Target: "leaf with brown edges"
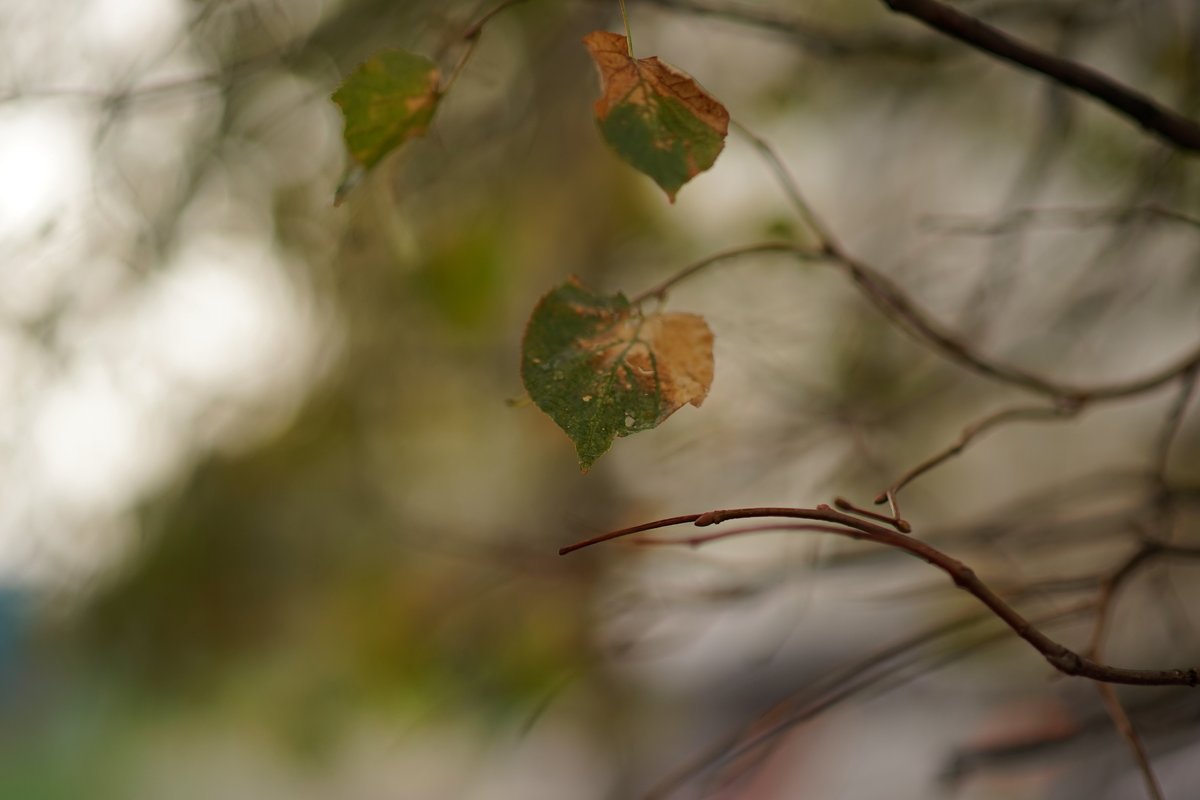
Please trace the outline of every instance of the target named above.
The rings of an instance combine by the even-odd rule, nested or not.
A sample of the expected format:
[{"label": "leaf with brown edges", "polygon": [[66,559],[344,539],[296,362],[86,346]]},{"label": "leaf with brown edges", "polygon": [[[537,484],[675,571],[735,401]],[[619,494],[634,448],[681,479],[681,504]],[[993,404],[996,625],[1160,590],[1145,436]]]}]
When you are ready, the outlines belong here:
[{"label": "leaf with brown edges", "polygon": [[691,313],[644,314],[621,294],[601,296],[572,279],[543,296],[530,317],[522,347],[522,379],[530,396],[574,441],[581,467],[585,470],[610,448],[614,438],[657,427],[684,404],[702,405],[713,380],[713,335],[703,319]]},{"label": "leaf with brown edges", "polygon": [[635,59],[629,55],[627,37],[602,30],[587,34],[583,41],[600,71],[603,96],[595,103],[595,112],[603,137],[622,159],[654,180],[673,202],[678,190],[693,177],[711,167],[723,148],[729,125],[729,114],[723,105],[704,90],[693,78],[654,57]]}]

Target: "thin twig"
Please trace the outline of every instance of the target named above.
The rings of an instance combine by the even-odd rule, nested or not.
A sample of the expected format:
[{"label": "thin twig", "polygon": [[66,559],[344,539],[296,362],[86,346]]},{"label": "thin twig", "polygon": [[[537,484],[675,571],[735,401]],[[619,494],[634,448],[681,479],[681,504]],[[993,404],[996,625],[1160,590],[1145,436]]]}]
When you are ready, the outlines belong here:
[{"label": "thin twig", "polygon": [[1153,800],[1165,800],[1161,786],[1153,770],[1145,745],[1129,717],[1114,688],[1111,684],[1096,682],[1094,684],[1117,731],[1130,747],[1143,779],[1148,796]]},{"label": "thin twig", "polygon": [[777,701],[741,728],[709,746],[663,778],[644,796],[644,800],[655,800],[668,797],[686,783],[707,769],[755,747],[764,745],[771,737],[814,717],[841,702],[869,688],[883,678],[916,661],[921,647],[980,623],[990,617],[984,612],[971,612],[946,621],[890,644],[852,663],[818,677],[798,691]]},{"label": "thin twig", "polygon": [[[860,660],[827,674],[802,690],[774,704],[742,729],[713,745],[662,780],[644,798],[644,800],[660,800],[669,796],[705,770],[770,744],[791,729],[813,719],[841,702],[874,688],[878,694],[898,688],[917,678],[963,657],[971,652],[1003,640],[1006,631],[997,631],[955,648],[953,652],[926,662],[920,671],[913,670],[925,656],[917,651],[921,648],[991,618],[989,614],[970,613],[947,621],[888,646]],[[1092,602],[1074,604],[1037,617],[1037,624],[1044,625],[1078,615],[1091,609]]]},{"label": "thin twig", "polygon": [[674,11],[728,21],[742,26],[755,28],[787,38],[812,55],[825,58],[843,58],[863,55],[922,61],[927,62],[953,53],[939,37],[926,40],[909,39],[892,35],[884,31],[848,31],[827,27],[796,16],[776,13],[767,9],[725,2],[717,3],[706,0],[644,0],[644,2]]},{"label": "thin twig", "polygon": [[1163,106],[1148,96],[1092,68],[1036,48],[994,27],[937,0],[882,0],[891,10],[915,18],[928,26],[970,46],[1040,74],[1062,85],[1094,98],[1168,142],[1183,150],[1200,151],[1200,124]]},{"label": "thin twig", "polygon": [[[813,232],[821,238],[818,251],[800,244],[785,242],[766,242],[726,250],[687,265],[662,282],[635,296],[631,302],[638,304],[652,298],[663,298],[670,288],[712,265],[748,254],[768,252],[786,253],[806,261],[824,261],[841,267],[887,317],[912,335],[933,346],[944,357],[980,375],[1049,397],[1062,407],[1075,408],[1094,402],[1124,399],[1156,389],[1190,370],[1200,369],[1200,344],[1174,362],[1154,372],[1127,381],[1089,386],[1061,383],[1017,367],[993,360],[975,350],[963,340],[934,320],[885,275],[848,255],[827,232],[827,228],[810,209],[806,216],[814,221]],[[808,207],[797,193],[798,203]]]},{"label": "thin twig", "polygon": [[974,596],[1019,636],[1044,656],[1053,667],[1064,674],[1108,682],[1135,685],[1171,685],[1200,686],[1200,670],[1193,668],[1162,670],[1127,669],[1099,663],[1076,652],[1049,637],[1026,619],[987,585],[966,565],[929,544],[858,517],[839,512],[826,504],[813,508],[775,508],[771,507],[727,509],[667,518],[613,531],[563,547],[559,551],[560,555],[640,532],[687,523],[702,527],[734,519],[777,518],[808,520],[835,524],[837,535],[868,541],[901,550],[926,562],[946,573],[956,585]]},{"label": "thin twig", "polygon": [[1195,391],[1200,369],[1193,365],[1179,376],[1180,389],[1163,422],[1163,427],[1155,451],[1153,466],[1155,479],[1160,484],[1165,485],[1172,446],[1182,425],[1188,406]]},{"label": "thin twig", "polygon": [[445,95],[457,81],[468,63],[474,54],[484,28],[491,19],[510,8],[528,0],[504,0],[466,28],[461,37],[467,44],[444,84],[439,89],[439,94]]},{"label": "thin twig", "polygon": [[804,249],[792,242],[765,242],[744,246],[736,247],[713,254],[685,266],[674,273],[666,279],[633,297],[629,302],[634,305],[639,305],[651,299],[663,300],[671,288],[701,271],[718,263],[758,253],[784,253],[807,260],[816,260],[826,257],[821,253]]},{"label": "thin twig", "polygon": [[1097,611],[1088,645],[1084,652],[1091,657],[1099,657],[1102,652],[1108,622],[1118,591],[1129,578],[1146,562],[1166,549],[1163,544],[1147,540],[1102,582],[1097,602]]},{"label": "thin twig", "polygon": [[734,120],[731,125],[748,139],[769,167],[793,207],[806,225],[810,228],[822,250],[831,255],[841,253],[841,248],[829,227],[824,223],[814,209],[804,198],[797,183],[776,151],[766,140],[758,136],[740,123]]},{"label": "thin twig", "polygon": [[1079,403],[1071,404],[1057,404],[1053,406],[1020,406],[1000,410],[980,419],[964,428],[955,442],[907,471],[873,500],[877,505],[887,502],[891,505],[893,515],[898,515],[896,496],[902,489],[914,480],[961,453],[971,442],[984,433],[999,426],[1015,421],[1041,421],[1056,420],[1076,416],[1082,407]]},{"label": "thin twig", "polygon": [[935,321],[919,308],[886,276],[840,251],[833,255],[865,293],[890,319],[904,327],[913,335],[934,346],[943,356],[976,373],[1071,405],[1103,400],[1113,400],[1137,395],[1159,387],[1186,371],[1200,365],[1200,346],[1196,346],[1175,362],[1155,372],[1133,380],[1089,387],[1058,382],[1021,368],[993,360],[975,351],[970,345]]},{"label": "thin twig", "polygon": [[[1177,361],[1154,373],[1129,381],[1086,387],[1061,383],[1021,368],[996,361],[978,352],[958,335],[941,325],[909,298],[903,290],[884,274],[849,254],[813,207],[806,201],[782,160],[770,144],[736,122],[735,127],[747,137],[766,163],[798,214],[816,238],[819,252],[798,244],[770,243],[728,251],[686,267],[663,284],[639,295],[637,301],[653,296],[661,297],[666,288],[717,261],[759,249],[793,253],[806,260],[826,258],[843,269],[851,279],[888,319],[912,335],[933,346],[945,357],[976,373],[1050,398],[1063,406],[1080,406],[1093,401],[1118,399],[1137,395],[1157,388],[1189,370],[1200,368],[1200,344]],[[898,511],[893,507],[893,517],[900,519]]]},{"label": "thin twig", "polygon": [[877,513],[857,506],[844,497],[836,497],[833,504],[840,510],[850,512],[869,519],[889,525],[902,533],[910,533],[912,529],[910,523],[899,516],[898,508],[893,500],[891,507],[892,512],[890,516]]},{"label": "thin twig", "polygon": [[[1104,639],[1111,612],[1119,589],[1144,564],[1154,556],[1164,552],[1165,547],[1162,543],[1146,539],[1140,548],[1130,555],[1103,583],[1097,601],[1097,611],[1088,647],[1085,651],[1090,658],[1102,658]],[[1127,742],[1142,775],[1150,800],[1164,800],[1162,790],[1153,770],[1145,745],[1133,724],[1114,689],[1110,684],[1097,681],[1094,685],[1102,698],[1106,711],[1119,735]]]},{"label": "thin twig", "polygon": [[921,226],[928,230],[943,234],[961,236],[990,236],[1006,234],[1034,224],[1065,228],[1082,228],[1122,224],[1141,218],[1179,223],[1200,229],[1200,217],[1153,203],[1124,208],[1051,206],[1020,208],[993,220],[982,219],[973,215],[957,214],[942,214],[928,215],[921,220]]}]

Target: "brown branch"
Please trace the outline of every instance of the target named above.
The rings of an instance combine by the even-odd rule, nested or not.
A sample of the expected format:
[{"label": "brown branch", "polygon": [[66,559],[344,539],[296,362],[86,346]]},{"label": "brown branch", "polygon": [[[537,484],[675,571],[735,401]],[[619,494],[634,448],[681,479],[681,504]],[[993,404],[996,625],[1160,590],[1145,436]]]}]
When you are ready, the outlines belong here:
[{"label": "brown branch", "polygon": [[[1122,585],[1146,562],[1168,549],[1161,543],[1147,539],[1140,548],[1130,555],[1102,584],[1097,602],[1097,611],[1089,644],[1085,652],[1091,658],[1101,658],[1105,633],[1117,593]],[[1161,787],[1154,772],[1145,746],[1112,685],[1107,683],[1094,682],[1103,701],[1106,711],[1119,735],[1126,741],[1142,776],[1149,796],[1152,800],[1165,800]]]},{"label": "brown branch", "polygon": [[476,50],[483,30],[486,24],[496,16],[513,7],[528,0],[504,0],[483,15],[464,30],[461,38],[467,44],[446,81],[438,90],[438,94],[445,95],[457,81]]},{"label": "brown branch", "polygon": [[1166,108],[1150,97],[1092,68],[1038,49],[986,23],[936,0],[882,0],[891,10],[913,17],[928,26],[972,47],[1024,68],[1041,74],[1057,83],[1098,100],[1178,148],[1189,151],[1200,151],[1200,124]]},{"label": "brown branch", "polygon": [[909,522],[900,517],[898,507],[891,497],[891,516],[883,515],[857,506],[844,497],[836,497],[833,504],[840,510],[850,512],[869,519],[886,524],[902,533],[910,533],[912,529]]},{"label": "brown branch", "polygon": [[1129,745],[1146,787],[1147,793],[1151,800],[1165,800],[1161,786],[1154,772],[1144,743],[1132,723],[1113,686],[1107,683],[1097,682],[1094,684],[1104,703],[1106,710],[1119,734]]},{"label": "brown branch", "polygon": [[718,263],[757,253],[784,253],[808,261],[825,261],[841,267],[888,319],[933,347],[945,357],[978,374],[1049,397],[1053,406],[1018,406],[997,411],[967,426],[954,443],[913,467],[875,498],[875,504],[889,503],[891,517],[880,516],[840,500],[841,508],[893,526],[905,534],[911,526],[903,519],[896,496],[900,490],[915,479],[961,453],[973,441],[991,429],[1014,421],[1047,421],[1075,417],[1090,403],[1117,400],[1148,392],[1178,378],[1181,382],[1181,392],[1167,419],[1156,457],[1157,475],[1162,476],[1171,443],[1179,427],[1200,370],[1200,345],[1159,371],[1122,382],[1089,386],[1068,385],[991,359],[979,353],[920,309],[898,286],[881,273],[849,256],[805,199],[778,156],[766,141],[741,128],[766,160],[789,199],[818,241],[818,249],[788,242],[766,242],[728,249],[689,264],[654,286],[635,296],[631,302],[637,305],[651,299],[662,300],[673,286]]},{"label": "brown branch", "polygon": [[727,21],[746,27],[754,28],[787,38],[814,56],[829,58],[842,58],[861,55],[907,59],[927,62],[948,54],[943,42],[912,40],[891,35],[882,31],[844,31],[814,23],[797,16],[775,13],[765,9],[731,3],[716,3],[705,0],[644,0],[645,3],[673,11]]},{"label": "brown branch", "polygon": [[1067,228],[1082,228],[1124,224],[1137,219],[1155,219],[1200,228],[1200,217],[1153,203],[1149,203],[1125,208],[1056,206],[1020,208],[991,221],[965,214],[932,214],[921,219],[923,229],[943,234],[962,236],[989,236],[1006,234],[1034,224]]},{"label": "brown branch", "polygon": [[843,530],[833,525],[809,524],[794,524],[782,526],[778,523],[771,523],[709,533],[669,539],[650,538],[633,540],[633,544],[646,547],[672,547],[683,546],[696,547],[720,540],[753,533],[788,532],[817,532],[841,534]]},{"label": "brown branch", "polygon": [[916,337],[932,345],[946,358],[980,375],[1046,396],[1066,406],[1082,406],[1091,402],[1121,399],[1153,390],[1190,370],[1200,368],[1200,344],[1185,354],[1175,362],[1142,377],[1122,382],[1089,386],[1060,383],[1020,368],[995,361],[978,352],[919,308],[894,282],[873,268],[852,258],[826,233],[827,229],[810,210],[807,217],[814,221],[813,231],[821,238],[818,250],[798,244],[785,242],[767,242],[726,250],[688,265],[657,285],[635,296],[633,303],[664,297],[670,288],[710,266],[748,254],[768,252],[786,253],[806,261],[824,260],[841,267],[884,315]]},{"label": "brown branch", "polygon": [[644,800],[655,800],[668,797],[685,784],[710,767],[766,744],[774,737],[820,714],[839,703],[856,695],[918,660],[921,647],[976,625],[990,617],[986,612],[975,611],[946,621],[890,644],[852,663],[818,677],[798,691],[775,702],[740,729],[722,738],[662,779],[644,796]]},{"label": "brown branch", "polygon": [[1118,592],[1121,587],[1142,565],[1155,556],[1168,550],[1167,546],[1152,540],[1146,540],[1141,547],[1132,554],[1102,582],[1097,602],[1097,614],[1088,646],[1085,651],[1091,657],[1099,657],[1102,651],[1108,620]]},{"label": "brown branch", "polygon": [[734,128],[747,138],[771,171],[793,207],[815,237],[822,251],[826,254],[836,256],[844,251],[830,229],[803,196],[798,184],[778,154],[770,144],[737,121],[730,121]]},{"label": "brown branch", "polygon": [[[996,361],[978,352],[959,336],[937,322],[911,300],[901,288],[879,271],[853,257],[842,246],[829,226],[805,199],[783,162],[770,144],[741,125],[736,128],[747,137],[765,161],[796,211],[817,241],[817,249],[797,244],[769,243],[730,250],[686,267],[661,284],[637,296],[636,301],[664,296],[667,289],[711,264],[745,253],[770,251],[790,253],[805,260],[825,259],[839,266],[888,319],[914,336],[935,347],[944,357],[976,373],[1050,398],[1059,404],[1081,407],[1088,402],[1129,397],[1157,388],[1187,371],[1200,368],[1200,344],[1174,363],[1154,373],[1128,381],[1087,387],[1058,382],[1021,368]],[[893,516],[900,519],[894,507]]]},{"label": "brown branch", "polygon": [[663,300],[671,288],[701,271],[718,263],[758,253],[786,253],[804,259],[816,259],[825,257],[823,253],[803,249],[795,243],[787,242],[765,242],[725,250],[696,261],[682,268],[658,284],[638,294],[630,300],[631,304],[638,305],[652,299]]},{"label": "brown branch", "polygon": [[864,540],[901,550],[928,563],[946,573],[956,585],[974,596],[1019,636],[1045,657],[1054,668],[1067,675],[1084,677],[1106,682],[1136,685],[1200,685],[1200,671],[1195,668],[1164,670],[1127,669],[1099,663],[1076,652],[1049,637],[1026,619],[980,579],[967,565],[928,544],[861,518],[840,512],[825,504],[814,508],[747,508],[719,510],[658,520],[614,531],[566,546],[559,550],[560,555],[636,533],[688,523],[703,527],[734,519],[787,518],[832,523],[838,535]]},{"label": "brown branch", "polygon": [[[840,703],[874,688],[878,694],[893,690],[982,648],[1001,642],[1007,631],[993,631],[967,644],[959,644],[953,652],[929,660],[919,649],[992,617],[986,612],[973,612],[949,620],[896,642],[864,658],[824,675],[798,692],[775,703],[740,730],[713,745],[662,780],[643,798],[657,800],[668,797],[690,780],[716,764],[738,758],[758,748],[769,746],[787,731],[815,718]],[[1037,624],[1044,625],[1078,615],[1091,609],[1093,604],[1088,602],[1075,604],[1038,616]]]},{"label": "brown branch", "polygon": [[1180,386],[1179,392],[1167,413],[1155,452],[1153,467],[1155,479],[1161,484],[1165,486],[1172,445],[1180,429],[1189,404],[1195,392],[1197,380],[1200,375],[1200,368],[1193,366],[1179,375]]}]

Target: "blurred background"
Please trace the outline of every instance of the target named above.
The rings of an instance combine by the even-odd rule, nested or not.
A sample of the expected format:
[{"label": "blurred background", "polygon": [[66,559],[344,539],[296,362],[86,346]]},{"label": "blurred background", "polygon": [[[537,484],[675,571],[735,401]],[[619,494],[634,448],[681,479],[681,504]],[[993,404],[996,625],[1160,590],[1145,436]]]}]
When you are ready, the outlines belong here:
[{"label": "blurred background", "polygon": [[[796,534],[745,538],[698,550],[617,545],[558,558],[556,548],[580,537],[662,516],[742,505],[814,505],[844,494],[863,503],[985,413],[1024,399],[1020,392],[962,372],[888,323],[836,270],[764,255],[721,266],[676,289],[667,307],[704,314],[717,335],[716,383],[703,409],[683,409],[660,429],[623,440],[585,477],[565,436],[522,398],[517,359],[525,318],[540,295],[572,273],[602,290],[635,293],[714,249],[804,234],[767,167],[736,134],[714,168],[683,189],[675,206],[605,149],[590,113],[599,82],[579,41],[590,29],[621,29],[616,0],[531,0],[495,17],[428,134],[382,164],[336,209],[331,201],[346,164],[332,91],[357,64],[383,47],[414,49],[449,68],[463,51],[462,33],[490,4],[425,0],[6,0],[0,7],[0,755],[0,798],[626,799],[661,786],[684,798],[1138,797],[1142,782],[1092,687],[1055,675],[938,574],[898,554]],[[1084,385],[1140,376],[1174,362],[1200,339],[1200,192],[1196,163],[1099,107],[940,37],[872,2],[631,2],[635,47],[688,71],[775,148],[849,250],[897,281],[927,310],[991,356]],[[1200,423],[1180,381],[1067,420],[1000,428],[906,491],[903,506],[917,533],[967,561],[1066,644],[1086,646],[1093,618],[1078,608],[1145,535],[1200,542]],[[1200,113],[1200,7],[1188,0],[976,0],[960,6],[1056,52],[1101,68],[1194,118]],[[1149,558],[1121,590],[1103,655],[1122,666],[1177,667],[1200,661],[1200,560]],[[1184,691],[1122,691],[1170,797],[1187,797],[1200,782],[1200,699]],[[710,750],[773,708],[787,724],[745,753]]]}]

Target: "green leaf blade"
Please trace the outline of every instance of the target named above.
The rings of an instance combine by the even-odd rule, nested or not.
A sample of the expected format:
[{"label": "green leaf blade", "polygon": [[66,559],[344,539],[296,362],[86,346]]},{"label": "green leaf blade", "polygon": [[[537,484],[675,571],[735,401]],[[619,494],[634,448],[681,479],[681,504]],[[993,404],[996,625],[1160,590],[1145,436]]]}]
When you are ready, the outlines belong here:
[{"label": "green leaf blade", "polygon": [[349,154],[364,169],[369,170],[392,151],[411,139],[424,135],[434,115],[441,96],[439,90],[440,73],[435,64],[425,57],[405,51],[393,50],[379,53],[358,67],[332,95],[332,99],[341,109],[345,120],[344,139]]},{"label": "green leaf blade", "polygon": [[574,442],[581,468],[585,471],[610,448],[615,438],[654,428],[684,404],[701,405],[712,380],[712,334],[702,319],[692,314],[657,314],[644,317],[623,295],[601,296],[572,279],[544,296],[531,314],[523,343],[522,378],[530,397]]}]

